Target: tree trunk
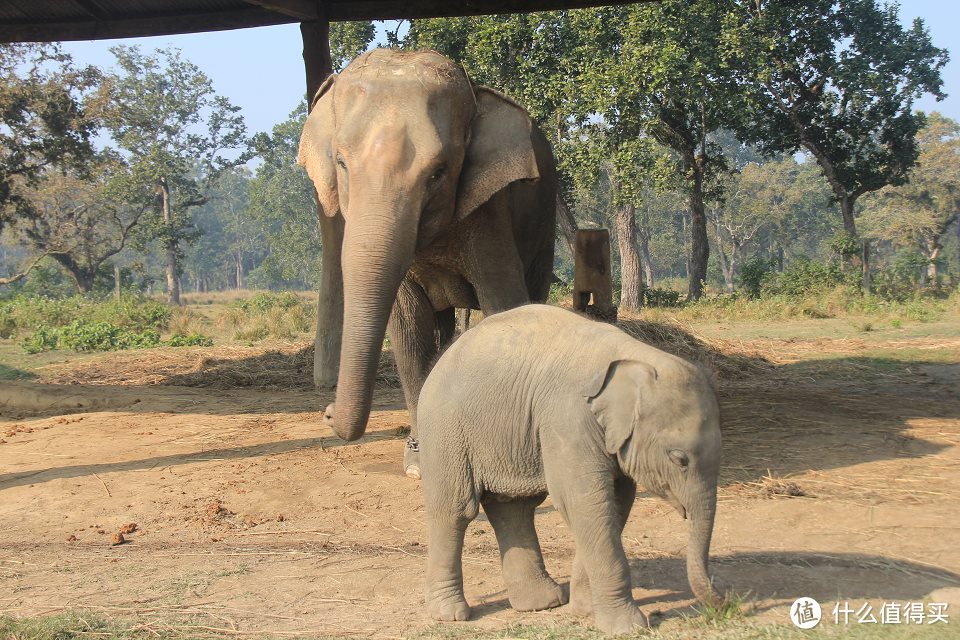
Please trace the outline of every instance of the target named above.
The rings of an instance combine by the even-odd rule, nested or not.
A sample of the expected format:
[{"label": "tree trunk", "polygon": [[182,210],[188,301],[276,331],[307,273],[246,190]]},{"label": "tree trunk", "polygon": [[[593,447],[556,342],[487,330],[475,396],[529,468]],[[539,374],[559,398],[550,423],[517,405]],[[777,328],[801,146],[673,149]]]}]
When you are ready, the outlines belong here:
[{"label": "tree trunk", "polygon": [[238,249],[236,256],[236,288],[238,291],[244,289],[244,281],[242,255],[242,250]]},{"label": "tree trunk", "polygon": [[[727,292],[732,293],[734,290],[732,259],[728,261],[726,253],[723,247],[723,239],[719,227],[715,225],[715,234],[717,245],[717,253],[720,265],[724,278]],[[734,245],[734,252],[736,248]]]},{"label": "tree trunk", "polygon": [[681,217],[682,229],[682,234],[684,246],[684,266],[685,270],[684,277],[688,280],[690,279],[691,269],[691,263],[689,247],[687,243],[687,238],[689,238],[689,228],[690,228],[688,212],[684,212]]},{"label": "tree trunk", "polygon": [[871,249],[869,240],[863,238],[862,243],[862,256],[861,260],[862,266],[862,292],[867,293],[871,292],[872,282],[872,278],[870,268],[870,253]]},{"label": "tree trunk", "polygon": [[114,291],[115,299],[119,302],[121,298],[122,287],[121,282],[121,276],[120,267],[115,263],[113,266],[113,272],[115,284],[115,289]]},{"label": "tree trunk", "polygon": [[703,171],[699,162],[693,162],[694,183],[689,198],[689,203],[691,219],[691,245],[688,300],[693,301],[699,300],[703,294],[703,287],[707,277],[707,271],[709,256],[709,246],[706,225],[706,217],[703,193]]},{"label": "tree trunk", "polygon": [[561,194],[557,193],[556,201],[557,219],[559,226],[561,232],[568,245],[571,255],[573,255],[576,237],[577,225],[576,221],[572,213]]},{"label": "tree trunk", "polygon": [[934,240],[928,245],[929,251],[928,255],[927,276],[929,281],[936,287],[939,275],[936,261],[942,248],[938,240]]},{"label": "tree trunk", "polygon": [[[166,277],[168,300],[169,304],[180,305],[180,291],[178,255],[178,241],[173,233],[166,242]],[[172,230],[173,222],[171,207],[169,186],[165,178],[161,178],[160,183],[163,219],[169,230]]]},{"label": "tree trunk", "polygon": [[654,288],[654,276],[649,246],[650,236],[647,232],[639,233],[639,248],[644,272],[645,282],[645,286],[649,289]]},{"label": "tree trunk", "polygon": [[641,263],[636,241],[635,209],[633,205],[624,205],[617,207],[615,215],[618,249],[620,256],[621,278],[621,286],[620,309],[640,310],[642,303]]}]

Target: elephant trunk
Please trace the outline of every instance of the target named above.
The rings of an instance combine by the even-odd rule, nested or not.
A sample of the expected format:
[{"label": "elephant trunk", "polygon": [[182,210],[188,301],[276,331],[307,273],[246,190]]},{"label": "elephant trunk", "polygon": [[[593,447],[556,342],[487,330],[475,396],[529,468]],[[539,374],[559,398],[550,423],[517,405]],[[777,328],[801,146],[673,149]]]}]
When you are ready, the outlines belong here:
[{"label": "elephant trunk", "polygon": [[708,570],[709,552],[716,510],[716,489],[704,489],[705,495],[696,499],[692,504],[688,503],[687,514],[688,520],[687,571],[689,583],[693,592],[697,599],[704,603],[715,603],[719,602],[719,596],[712,584]]},{"label": "elephant trunk", "polygon": [[397,228],[396,224],[377,224],[377,219],[395,221],[400,217],[391,210],[385,215],[369,214],[358,220],[354,230],[348,222],[345,232],[343,247],[344,317],[341,355],[335,405],[327,410],[327,421],[339,437],[349,441],[358,439],[364,434],[372,404],[372,397],[387,324],[400,284],[412,261],[415,245],[415,232]]}]

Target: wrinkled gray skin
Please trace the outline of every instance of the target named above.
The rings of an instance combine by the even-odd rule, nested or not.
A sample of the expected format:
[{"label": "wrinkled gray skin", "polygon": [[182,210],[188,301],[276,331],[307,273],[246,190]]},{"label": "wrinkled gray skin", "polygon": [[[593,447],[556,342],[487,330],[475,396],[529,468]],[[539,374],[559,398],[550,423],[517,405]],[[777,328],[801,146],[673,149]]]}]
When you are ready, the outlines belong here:
[{"label": "wrinkled gray skin", "polygon": [[[342,439],[355,440],[365,432],[384,335],[388,329],[411,418],[414,438],[417,434],[417,399],[432,360],[454,333],[454,308],[474,308],[490,315],[548,295],[553,263],[556,186],[555,164],[547,142],[522,108],[495,91],[471,83],[460,66],[434,52],[403,52],[378,48],[357,58],[338,76],[325,82],[303,130],[299,158],[316,186],[323,216],[342,216],[344,223],[341,260],[344,313],[336,402],[327,408],[325,420]],[[419,478],[419,467],[409,448],[405,459],[408,475]],[[318,381],[331,378],[333,371],[320,371]],[[317,335],[336,331],[336,327],[320,327]],[[325,247],[324,258],[336,255]]]},{"label": "wrinkled gray skin", "polygon": [[482,505],[494,529],[500,549],[503,575],[512,607],[523,611],[562,605],[564,593],[545,571],[534,526],[534,511],[548,493],[574,535],[576,547],[570,590],[570,611],[581,614],[593,612],[597,626],[607,633],[626,633],[649,624],[631,597],[630,572],[620,537],[639,485],[669,501],[688,522],[687,569],[690,586],[700,601],[716,601],[707,568],[714,517],[721,444],[717,401],[711,384],[696,366],[637,341],[616,328],[555,307],[530,304],[486,319],[463,335],[439,360],[422,389],[419,408],[422,471],[429,537],[426,600],[430,615],[437,620],[466,620],[471,613],[463,594],[461,555],[465,529]]}]

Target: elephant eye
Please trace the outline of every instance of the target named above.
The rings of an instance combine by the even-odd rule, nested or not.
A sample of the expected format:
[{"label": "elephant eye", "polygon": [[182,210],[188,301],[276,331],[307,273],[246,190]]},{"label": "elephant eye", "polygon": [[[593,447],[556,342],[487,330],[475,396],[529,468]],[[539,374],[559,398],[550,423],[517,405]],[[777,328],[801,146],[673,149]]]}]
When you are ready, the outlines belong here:
[{"label": "elephant eye", "polygon": [[668,454],[671,461],[682,469],[686,470],[689,464],[689,459],[687,455],[684,451],[678,450],[671,450]]},{"label": "elephant eye", "polygon": [[339,167],[340,167],[345,170],[347,169],[345,162],[342,156],[343,155],[338,154],[337,157],[336,161]]},{"label": "elephant eye", "polygon": [[446,171],[446,165],[440,165],[434,170],[429,179],[430,182],[433,183],[437,182],[441,178],[442,178]]}]

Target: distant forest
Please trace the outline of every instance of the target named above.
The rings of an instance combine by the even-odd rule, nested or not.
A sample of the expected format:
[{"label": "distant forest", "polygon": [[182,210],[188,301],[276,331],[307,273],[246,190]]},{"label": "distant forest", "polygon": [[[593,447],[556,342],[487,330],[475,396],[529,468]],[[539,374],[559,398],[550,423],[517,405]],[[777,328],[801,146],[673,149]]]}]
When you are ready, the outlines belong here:
[{"label": "distant forest", "polygon": [[[411,21],[406,32],[387,31],[387,43],[375,43],[373,23],[337,23],[331,30],[331,49],[337,69],[371,46],[435,49],[461,63],[474,81],[497,88],[523,104],[551,140],[561,171],[562,188],[555,271],[561,282],[573,279],[568,235],[573,227],[611,229],[615,285],[622,306],[638,307],[669,289],[692,301],[710,293],[759,295],[791,268],[883,295],[900,296],[947,291],[960,282],[960,125],[948,117],[914,111],[914,100],[925,94],[943,97],[940,73],[949,55],[933,45],[923,21],[901,26],[896,5],[864,0],[846,2],[765,3],[668,0],[621,7],[516,15]],[[306,105],[293,105],[289,118],[268,132],[248,133],[240,110],[213,90],[211,80],[177,50],[115,46],[112,68],[81,67],[56,45],[0,45],[0,295],[48,295],[128,289],[178,300],[181,292],[235,289],[314,289],[322,254],[311,183],[295,161]]]}]

